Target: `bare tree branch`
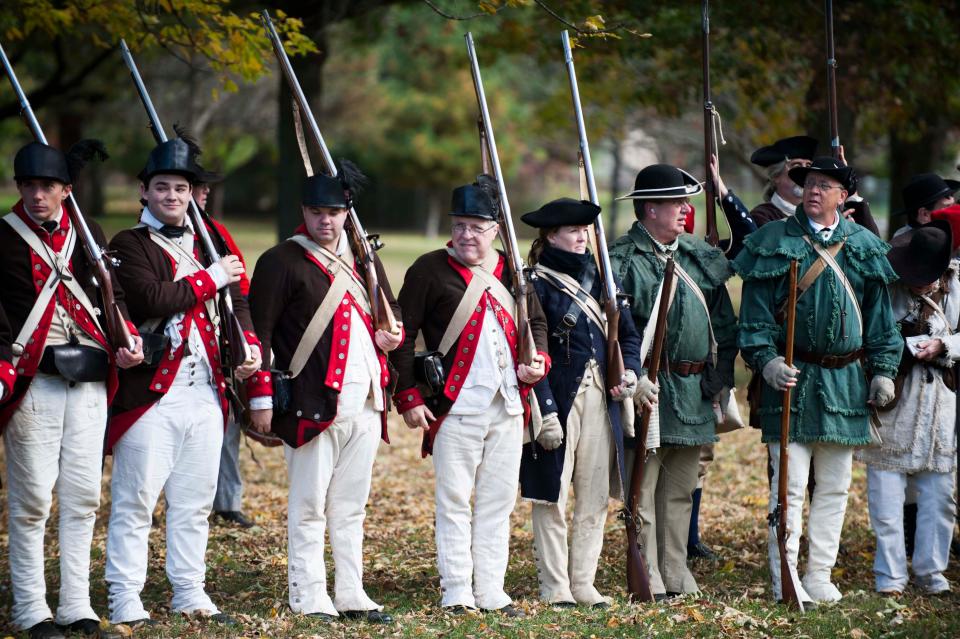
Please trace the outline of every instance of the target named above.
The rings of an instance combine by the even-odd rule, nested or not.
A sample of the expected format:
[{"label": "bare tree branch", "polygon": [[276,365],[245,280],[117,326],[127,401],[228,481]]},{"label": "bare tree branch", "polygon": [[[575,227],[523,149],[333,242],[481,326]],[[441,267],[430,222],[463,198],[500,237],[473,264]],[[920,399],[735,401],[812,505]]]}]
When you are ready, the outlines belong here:
[{"label": "bare tree branch", "polygon": [[[481,11],[470,15],[462,16],[457,16],[446,12],[439,8],[435,3],[430,0],[422,0],[426,5],[436,13],[446,19],[458,21],[463,21],[470,20],[475,18],[489,16],[489,13]],[[504,7],[503,6],[495,8],[495,13],[499,13]]]}]

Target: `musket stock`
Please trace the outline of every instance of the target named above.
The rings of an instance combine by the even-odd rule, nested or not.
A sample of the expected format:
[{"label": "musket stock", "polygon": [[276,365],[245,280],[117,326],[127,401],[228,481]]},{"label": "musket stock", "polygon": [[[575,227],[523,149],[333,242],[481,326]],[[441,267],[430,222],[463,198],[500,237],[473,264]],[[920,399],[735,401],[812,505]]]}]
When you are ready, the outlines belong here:
[{"label": "musket stock", "polygon": [[[634,461],[631,474],[628,496],[623,515],[626,525],[628,551],[627,560],[627,571],[628,591],[632,601],[653,601],[647,566],[639,546],[638,518],[639,514],[639,502],[645,469],[647,451],[646,446],[651,416],[651,408],[643,407],[636,440]],[[675,263],[672,257],[668,257],[665,265],[658,307],[658,312],[648,368],[648,379],[656,384],[666,340],[667,322],[675,276]]]},{"label": "musket stock", "polygon": [[[115,299],[110,269],[119,265],[118,261],[109,257],[93,235],[72,192],[67,195],[67,212],[73,225],[77,230],[87,258],[94,269],[93,284],[99,288],[104,308],[105,333],[113,350],[126,348],[132,351],[135,347],[135,343]],[[7,76],[20,102],[22,114],[35,140],[42,144],[47,144],[46,138],[25,93],[20,84],[10,61],[0,43],[0,57]]]},{"label": "musket stock", "polygon": [[[344,228],[347,232],[351,247],[362,268],[374,323],[376,328],[395,334],[399,333],[397,322],[380,284],[375,265],[375,250],[382,246],[377,236],[367,234],[362,225],[358,215],[351,203],[348,209],[348,219]],[[300,112],[306,120],[309,132],[320,150],[326,172],[331,177],[338,177],[338,169],[328,148],[297,77],[267,9],[261,12],[261,20],[269,38],[278,62]]]},{"label": "musket stock", "polygon": [[[783,392],[780,437],[780,445],[778,479],[778,503],[772,514],[770,524],[776,526],[778,549],[780,557],[780,571],[783,602],[789,607],[797,607],[802,613],[803,605],[798,596],[797,585],[794,580],[794,572],[790,568],[786,545],[787,535],[787,516],[788,508],[787,497],[789,457],[788,453],[791,407],[791,388],[787,387]],[[796,317],[797,287],[797,259],[790,262],[788,298],[786,312],[785,363],[792,368],[794,356],[794,337]]]},{"label": "musket stock", "polygon": [[[603,299],[607,323],[607,344],[606,383],[608,390],[620,386],[625,370],[618,335],[620,314],[622,310],[616,284],[614,279],[601,215],[597,217],[594,223],[598,264],[603,283]],[[593,171],[589,146],[570,41],[567,31],[562,31],[561,36],[579,141],[578,164],[581,168],[581,178],[585,185],[588,198],[594,205],[600,205]]]}]

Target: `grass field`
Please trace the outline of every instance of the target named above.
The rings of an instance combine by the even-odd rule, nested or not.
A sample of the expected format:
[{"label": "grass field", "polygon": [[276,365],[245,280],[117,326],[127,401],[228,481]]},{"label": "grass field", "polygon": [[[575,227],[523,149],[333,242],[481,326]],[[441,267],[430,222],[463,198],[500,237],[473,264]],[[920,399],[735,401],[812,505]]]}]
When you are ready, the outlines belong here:
[{"label": "grass field", "polygon": [[[616,598],[610,610],[577,609],[559,612],[538,603],[529,505],[518,501],[511,525],[511,555],[506,589],[531,616],[523,620],[504,620],[494,613],[453,619],[438,612],[439,582],[436,571],[433,523],[433,466],[419,457],[419,439],[393,414],[390,419],[392,445],[380,445],[366,524],[365,570],[368,593],[397,617],[394,626],[380,627],[353,622],[328,624],[291,613],[286,602],[286,473],[282,451],[245,444],[242,454],[246,485],[245,508],[258,524],[248,531],[213,523],[207,555],[207,590],[219,605],[242,622],[240,629],[227,629],[169,613],[170,588],[163,571],[165,546],[163,525],[152,532],[148,582],[142,598],[161,626],[136,634],[145,637],[427,637],[460,638],[499,637],[569,639],[584,637],[718,637],[908,637],[912,639],[960,636],[960,596],[926,597],[911,589],[898,601],[873,594],[872,566],[874,542],[867,515],[864,466],[856,464],[843,539],[844,548],[833,578],[845,595],[843,602],[800,616],[772,603],[766,564],[766,455],[756,431],[746,430],[723,436],[705,485],[701,535],[722,556],[718,563],[696,563],[693,568],[703,593],[659,604],[634,605],[625,600],[624,533],[612,502],[598,578],[599,590]],[[110,459],[105,464],[103,497],[95,533],[91,586],[96,610],[106,616],[106,585],[103,579],[109,499]],[[386,235],[383,256],[394,288],[398,290],[405,266],[430,246],[413,235]],[[262,223],[230,224],[250,263],[274,242],[272,227]],[[47,583],[50,602],[55,606],[58,583],[57,527],[51,525],[47,537]],[[0,628],[10,632],[10,576],[6,560],[0,562]],[[6,556],[6,500],[0,500],[0,552]],[[126,224],[126,219],[107,217],[108,234]],[[104,636],[122,636],[126,628],[104,628]],[[954,583],[960,582],[956,561],[948,574]],[[737,302],[738,285],[730,284]]]}]

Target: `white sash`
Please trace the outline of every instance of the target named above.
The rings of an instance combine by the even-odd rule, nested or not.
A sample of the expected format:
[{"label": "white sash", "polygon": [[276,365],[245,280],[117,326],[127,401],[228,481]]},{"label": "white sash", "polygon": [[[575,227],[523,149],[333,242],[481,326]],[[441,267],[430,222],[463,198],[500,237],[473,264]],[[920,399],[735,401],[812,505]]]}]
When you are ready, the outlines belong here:
[{"label": "white sash", "polygon": [[[574,302],[598,328],[605,332],[607,319],[603,310],[599,303],[588,291],[584,290],[578,281],[567,274],[555,270],[538,263],[533,269],[542,275],[547,282],[553,284]],[[581,299],[579,292],[584,294],[585,299]]]}]

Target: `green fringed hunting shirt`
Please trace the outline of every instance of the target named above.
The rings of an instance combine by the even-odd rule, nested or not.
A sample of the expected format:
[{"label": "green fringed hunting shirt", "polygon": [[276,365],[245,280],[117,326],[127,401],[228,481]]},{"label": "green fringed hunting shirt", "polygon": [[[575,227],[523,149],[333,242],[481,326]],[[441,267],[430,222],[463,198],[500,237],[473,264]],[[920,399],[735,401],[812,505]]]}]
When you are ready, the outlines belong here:
[{"label": "green fringed hunting shirt", "polygon": [[[798,259],[798,281],[818,257],[804,236],[827,248],[843,240],[847,241],[835,258],[854,289],[864,319],[862,337],[853,303],[836,275],[828,266],[798,301],[796,312],[795,347],[811,353],[843,355],[863,348],[868,374],[895,378],[903,344],[892,311],[886,285],[898,278],[885,257],[890,246],[862,227],[842,217],[831,238],[825,242],[813,234],[801,204],[793,217],[769,223],[745,238],[744,248],[732,264],[743,280],[738,345],[747,364],[758,374],[771,359],[784,353],[785,325],[775,319],[776,310],[784,305],[788,292],[789,260]],[[855,446],[869,443],[867,394],[869,385],[861,360],[835,370],[794,360],[794,364],[801,372],[792,394],[790,440],[803,443],[826,442]],[[764,442],[779,441],[782,394],[762,381],[759,414]]]},{"label": "green fringed hunting shirt", "polygon": [[[709,316],[686,283],[678,279],[677,290],[668,317],[665,351],[669,362],[689,361],[702,363],[710,358],[708,323],[712,323],[718,350],[716,371],[727,387],[733,386],[733,364],[737,353],[736,340],[737,321],[725,283],[733,273],[730,264],[721,251],[688,234],[681,234],[674,254],[675,260],[699,286],[710,310]],[[717,441],[712,398],[704,397],[700,385],[702,374],[682,376],[661,369],[659,376],[660,438],[663,445],[692,446]],[[652,314],[657,292],[663,277],[664,263],[656,256],[654,244],[637,221],[626,235],[617,239],[609,249],[614,271],[621,277],[624,292],[633,297],[630,308],[638,330],[643,330]]]}]

